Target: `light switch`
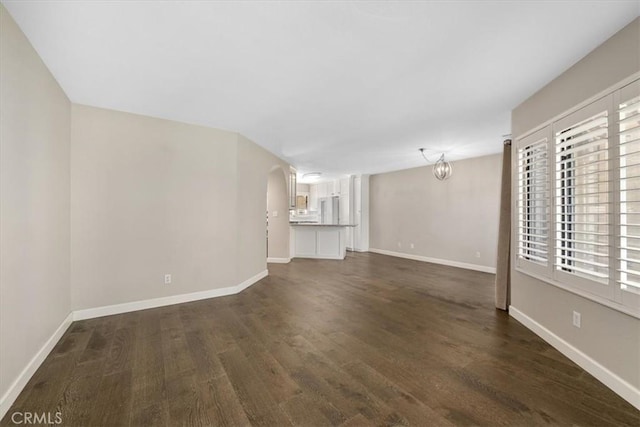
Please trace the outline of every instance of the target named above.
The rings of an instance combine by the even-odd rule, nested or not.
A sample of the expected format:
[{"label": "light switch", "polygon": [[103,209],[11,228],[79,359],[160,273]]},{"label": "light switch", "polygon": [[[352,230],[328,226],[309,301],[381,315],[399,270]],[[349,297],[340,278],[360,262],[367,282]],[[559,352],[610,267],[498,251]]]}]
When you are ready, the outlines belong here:
[{"label": "light switch", "polygon": [[580,328],[581,326],[581,315],[579,312],[575,311],[573,311],[573,326]]}]

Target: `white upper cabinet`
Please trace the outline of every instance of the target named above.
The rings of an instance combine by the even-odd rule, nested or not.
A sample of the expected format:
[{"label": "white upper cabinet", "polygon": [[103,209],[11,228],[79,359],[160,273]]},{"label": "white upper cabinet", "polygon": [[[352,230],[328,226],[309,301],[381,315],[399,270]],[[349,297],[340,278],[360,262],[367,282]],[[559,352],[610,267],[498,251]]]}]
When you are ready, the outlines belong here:
[{"label": "white upper cabinet", "polygon": [[339,195],[342,196],[348,196],[350,192],[350,184],[351,180],[348,176],[347,178],[340,179],[339,184]]},{"label": "white upper cabinet", "polygon": [[328,183],[324,182],[325,183],[321,183],[317,184],[317,196],[319,199],[322,198],[327,197],[331,195],[328,191]]},{"label": "white upper cabinet", "polygon": [[339,224],[349,224],[352,222],[350,218],[350,201],[348,195],[340,195],[339,198]]},{"label": "white upper cabinet", "polygon": [[349,218],[351,204],[349,198],[352,178],[348,177],[342,179],[319,183],[310,185],[309,209],[316,211],[319,209],[319,199],[327,197],[340,197],[341,211],[341,218]]},{"label": "white upper cabinet", "polygon": [[339,182],[334,180],[335,181],[330,181],[326,183],[327,185],[327,195],[328,197],[333,196],[338,196],[339,194]]},{"label": "white upper cabinet", "polygon": [[318,186],[317,184],[313,184],[309,186],[310,188],[309,205],[308,209],[312,211],[317,211],[318,209]]}]

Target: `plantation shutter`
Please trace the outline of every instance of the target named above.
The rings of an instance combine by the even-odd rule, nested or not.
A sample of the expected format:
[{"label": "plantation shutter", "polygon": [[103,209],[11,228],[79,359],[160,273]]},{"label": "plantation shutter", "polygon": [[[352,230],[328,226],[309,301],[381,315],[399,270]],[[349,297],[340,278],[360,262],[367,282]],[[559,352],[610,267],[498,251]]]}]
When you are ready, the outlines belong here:
[{"label": "plantation shutter", "polygon": [[640,318],[640,79],[630,79],[617,89],[558,117],[549,124],[516,139],[514,162],[517,167],[513,174],[515,197],[512,223],[518,224],[515,237],[515,270],[631,315]]},{"label": "plantation shutter", "polygon": [[622,290],[636,291],[640,290],[640,95],[628,100],[623,100],[617,107],[617,112],[619,139],[620,193],[620,219],[619,232],[620,244],[619,261],[620,271],[619,282]]},{"label": "plantation shutter", "polygon": [[517,207],[517,253],[519,266],[525,263],[532,263],[528,267],[544,274],[549,258],[549,219],[550,215],[549,162],[549,146],[548,129],[544,129],[518,142],[517,156],[518,160],[517,179],[518,192]]},{"label": "plantation shutter", "polygon": [[557,272],[605,284],[609,284],[610,230],[612,222],[611,202],[610,198],[612,177],[609,153],[608,107],[596,102],[584,111],[580,111],[568,117],[555,133],[555,268]]},{"label": "plantation shutter", "polygon": [[552,164],[549,160],[551,145],[551,126],[547,126],[525,137],[518,139],[515,144],[517,164],[514,168],[514,182],[518,193],[514,198],[516,202],[513,211],[514,221],[517,227],[514,231],[516,242],[516,268],[537,276],[550,277],[551,273],[549,258],[550,254],[551,194],[550,180]]}]

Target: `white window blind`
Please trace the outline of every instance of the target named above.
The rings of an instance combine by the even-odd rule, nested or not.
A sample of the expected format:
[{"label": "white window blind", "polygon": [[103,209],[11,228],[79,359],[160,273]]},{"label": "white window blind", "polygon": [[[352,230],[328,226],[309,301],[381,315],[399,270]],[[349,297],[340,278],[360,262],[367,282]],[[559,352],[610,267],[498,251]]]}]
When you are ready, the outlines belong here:
[{"label": "white window blind", "polygon": [[620,245],[619,258],[620,274],[619,282],[623,291],[640,291],[640,96],[635,98],[619,104],[617,113],[619,137],[620,196],[620,220],[619,231]]},{"label": "white window blind", "polygon": [[610,188],[611,176],[609,156],[608,112],[606,110],[570,125],[555,133],[555,233],[555,266],[556,270],[605,284],[609,281],[609,247],[611,219]]},{"label": "white window blind", "polygon": [[548,262],[549,205],[548,170],[548,139],[544,138],[518,149],[518,258],[546,266]]},{"label": "white window blind", "polygon": [[513,171],[514,186],[517,193],[512,219],[517,226],[517,233],[514,237],[516,270],[639,318],[640,318],[640,78],[626,82],[610,92],[582,106],[555,118],[552,122],[518,138]]}]

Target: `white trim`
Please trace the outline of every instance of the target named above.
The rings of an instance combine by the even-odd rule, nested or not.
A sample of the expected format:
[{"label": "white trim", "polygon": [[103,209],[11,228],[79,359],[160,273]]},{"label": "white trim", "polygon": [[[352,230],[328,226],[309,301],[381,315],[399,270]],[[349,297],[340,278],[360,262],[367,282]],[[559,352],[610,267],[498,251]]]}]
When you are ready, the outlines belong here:
[{"label": "white trim", "polygon": [[291,260],[291,258],[282,258],[272,257],[268,257],[267,259],[267,263],[278,263],[285,264],[290,262]]},{"label": "white trim", "polygon": [[588,372],[621,397],[640,410],[640,390],[595,360],[571,344],[531,318],[521,311],[511,305],[509,308],[509,315],[535,333],[571,360]]},{"label": "white trim", "polygon": [[369,252],[402,258],[438,264],[461,268],[466,269],[495,274],[496,272],[496,268],[492,267],[473,264],[449,260],[440,259],[417,255],[373,248],[369,248]]},{"label": "white trim", "polygon": [[69,313],[69,315],[64,319],[60,325],[40,349],[33,357],[14,381],[5,393],[0,400],[0,419],[3,418],[33,375],[55,346],[71,324],[73,319],[73,313]]},{"label": "white trim", "polygon": [[640,319],[640,311],[635,310],[626,306],[620,304],[611,299],[608,299],[572,286],[549,277],[532,272],[516,265],[514,268],[517,272],[531,277],[579,296],[617,311],[635,318]]},{"label": "white trim", "polygon": [[98,317],[182,303],[240,293],[242,291],[268,275],[268,270],[265,270],[239,284],[234,286],[178,295],[133,302],[74,311],[70,313],[47,341],[30,361],[5,393],[0,400],[0,420],[4,417],[17,398],[33,375],[61,338],[73,321],[83,320]]},{"label": "white trim", "polygon": [[345,256],[334,256],[316,255],[318,254],[310,255],[299,255],[294,257],[294,258],[305,259],[313,259],[334,260],[344,260],[346,256],[346,252],[345,251]]},{"label": "white trim", "polygon": [[185,294],[176,295],[145,300],[93,308],[73,311],[73,321],[88,319],[111,315],[153,308],[206,299],[236,294],[247,288],[268,275],[268,270],[265,270],[246,280],[238,285]]}]

